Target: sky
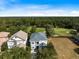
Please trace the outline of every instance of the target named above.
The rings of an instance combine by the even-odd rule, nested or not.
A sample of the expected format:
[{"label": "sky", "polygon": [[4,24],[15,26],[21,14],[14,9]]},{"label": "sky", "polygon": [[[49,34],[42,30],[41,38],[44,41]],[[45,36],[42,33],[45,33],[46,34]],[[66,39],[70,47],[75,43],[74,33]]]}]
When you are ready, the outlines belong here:
[{"label": "sky", "polygon": [[11,16],[79,16],[79,0],[0,0],[0,17]]}]

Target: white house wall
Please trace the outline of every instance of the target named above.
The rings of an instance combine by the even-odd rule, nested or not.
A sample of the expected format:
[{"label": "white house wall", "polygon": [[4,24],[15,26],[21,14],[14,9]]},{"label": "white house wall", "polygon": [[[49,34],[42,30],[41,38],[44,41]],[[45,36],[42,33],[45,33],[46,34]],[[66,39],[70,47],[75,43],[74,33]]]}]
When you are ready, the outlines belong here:
[{"label": "white house wall", "polygon": [[13,37],[13,39],[17,42],[17,46],[19,44],[26,44],[27,40],[27,37],[26,40],[24,40],[20,38],[16,37]]},{"label": "white house wall", "polygon": [[7,44],[9,49],[13,47],[14,46],[14,42],[10,41],[8,41]]},{"label": "white house wall", "polygon": [[[46,45],[44,46],[47,46],[47,40],[43,40],[43,41],[32,41],[30,42],[31,46],[31,52],[35,53],[34,52],[34,49],[36,49],[36,46],[40,46],[40,44],[45,43]],[[38,42],[39,42],[39,44],[35,43]],[[34,44],[31,43],[33,42]]]},{"label": "white house wall", "polygon": [[39,44],[45,43],[47,47],[47,40],[42,40],[44,41],[39,41]]},{"label": "white house wall", "polygon": [[[23,40],[23,39],[17,37],[14,37],[7,42],[8,46],[9,49],[11,47],[12,48],[15,42],[16,42],[16,46],[18,46],[19,44],[22,44],[26,46],[26,42],[27,42],[27,37],[26,40]],[[15,40],[13,41],[13,40]],[[14,42],[14,41],[16,41]]]},{"label": "white house wall", "polygon": [[26,38],[24,42],[22,43],[24,44],[28,43],[27,42],[28,37],[26,35]]},{"label": "white house wall", "polygon": [[[35,49],[36,48],[36,44],[35,41],[33,41],[30,42],[31,44],[31,49]],[[32,42],[34,43],[33,45]]]}]

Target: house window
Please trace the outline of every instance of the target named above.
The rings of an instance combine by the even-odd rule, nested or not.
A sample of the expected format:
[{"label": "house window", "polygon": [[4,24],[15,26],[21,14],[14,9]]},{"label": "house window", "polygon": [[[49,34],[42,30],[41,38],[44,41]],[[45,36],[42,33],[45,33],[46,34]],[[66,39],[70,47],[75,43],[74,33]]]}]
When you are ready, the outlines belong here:
[{"label": "house window", "polygon": [[32,48],[34,48],[33,46]]},{"label": "house window", "polygon": [[39,44],[39,42],[36,43]]},{"label": "house window", "polygon": [[31,43],[34,44],[34,42]]}]

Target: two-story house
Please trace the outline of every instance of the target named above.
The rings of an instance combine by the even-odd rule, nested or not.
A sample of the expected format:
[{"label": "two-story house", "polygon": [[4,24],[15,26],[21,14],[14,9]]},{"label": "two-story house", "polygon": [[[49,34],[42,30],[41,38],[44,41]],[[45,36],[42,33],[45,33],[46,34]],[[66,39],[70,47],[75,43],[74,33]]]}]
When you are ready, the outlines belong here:
[{"label": "two-story house", "polygon": [[26,47],[27,40],[28,38],[28,34],[25,32],[21,30],[12,35],[8,41],[7,42],[8,47],[9,49],[15,47],[15,46],[22,47]]},{"label": "two-story house", "polygon": [[39,32],[37,33],[36,31],[34,34],[33,32],[30,38],[31,51],[31,53],[36,53],[36,49],[42,48],[47,46],[47,38],[45,33]]}]

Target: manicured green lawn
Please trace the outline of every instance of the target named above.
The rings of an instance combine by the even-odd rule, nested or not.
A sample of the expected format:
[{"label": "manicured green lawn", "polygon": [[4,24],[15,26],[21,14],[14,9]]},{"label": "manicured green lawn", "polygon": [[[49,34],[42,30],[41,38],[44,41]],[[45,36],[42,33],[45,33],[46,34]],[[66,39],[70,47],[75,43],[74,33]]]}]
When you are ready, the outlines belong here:
[{"label": "manicured green lawn", "polygon": [[54,31],[55,35],[64,36],[71,36],[70,32],[75,29],[71,29],[59,28],[54,28]]},{"label": "manicured green lawn", "polygon": [[45,32],[45,28],[36,28],[36,32]]},{"label": "manicured green lawn", "polygon": [[[71,36],[73,35],[69,33],[75,29],[71,29],[61,28],[54,28],[54,32],[53,30],[54,34],[54,35],[63,36]],[[46,28],[38,28],[37,26],[36,31],[37,32],[46,32],[45,29]],[[30,25],[28,28],[27,26],[27,32],[30,32],[32,28]]]},{"label": "manicured green lawn", "polygon": [[30,32],[32,28],[32,26],[28,26],[27,28],[27,32]]},{"label": "manicured green lawn", "polygon": [[[45,28],[36,28],[35,32],[45,32]],[[30,32],[32,28],[32,26],[28,26],[27,28],[27,32]]]}]

